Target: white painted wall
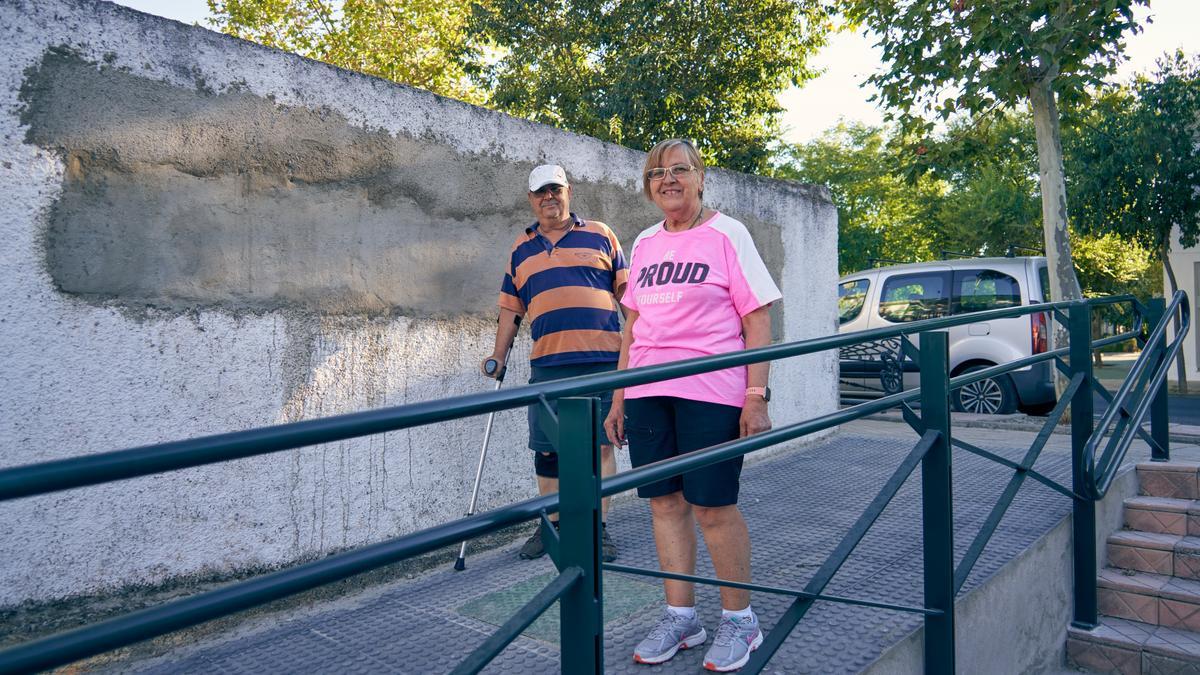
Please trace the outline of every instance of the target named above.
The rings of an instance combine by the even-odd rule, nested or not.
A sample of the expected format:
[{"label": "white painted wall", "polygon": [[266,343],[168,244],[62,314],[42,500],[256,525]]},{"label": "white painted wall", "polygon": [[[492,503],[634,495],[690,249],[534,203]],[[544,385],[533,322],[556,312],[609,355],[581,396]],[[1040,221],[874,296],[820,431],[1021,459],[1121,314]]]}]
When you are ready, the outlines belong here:
[{"label": "white painted wall", "polygon": [[[0,3],[0,220],[0,380],[0,466],[6,467],[485,390],[474,368],[490,348],[495,320],[487,316],[314,316],[281,310],[258,313],[200,306],[184,315],[86,301],[57,291],[46,268],[43,236],[66,171],[61,156],[26,143],[18,90],[48,48],[65,45],[87,58],[180,87],[240,88],[286,105],[329,108],[354,122],[517,163],[563,157],[572,177],[627,187],[633,200],[643,154],[516,119],[93,0],[17,0]],[[9,502],[0,504],[0,607],[243,569],[276,567],[346,547],[374,542],[458,517],[465,509],[482,432],[481,418]],[[709,175],[706,198],[717,208],[746,209],[783,230],[784,339],[796,340],[835,332],[836,216],[824,190],[716,171]],[[777,364],[772,379],[776,425],[832,411],[836,405],[836,359],[830,354]],[[535,494],[522,410],[500,414],[481,506],[491,508]],[[509,382],[526,380],[528,345],[524,330]],[[287,378],[300,369],[300,387]]]},{"label": "white painted wall", "polygon": [[[1200,318],[1197,314],[1197,299],[1200,294],[1200,288],[1198,284],[1197,267],[1200,263],[1200,247],[1186,248],[1181,245],[1179,227],[1174,227],[1172,235],[1172,244],[1169,256],[1179,290],[1186,291],[1193,322],[1193,326],[1184,339],[1184,344],[1181,350],[1185,358],[1185,375],[1191,387],[1195,387],[1200,381],[1200,350],[1197,346],[1197,329],[1194,321]],[[1169,280],[1164,269],[1163,282],[1163,295],[1169,303],[1172,296]],[[1173,364],[1168,373],[1169,381],[1178,383],[1178,370]],[[1168,328],[1168,339],[1173,339],[1174,333],[1173,324]]]}]

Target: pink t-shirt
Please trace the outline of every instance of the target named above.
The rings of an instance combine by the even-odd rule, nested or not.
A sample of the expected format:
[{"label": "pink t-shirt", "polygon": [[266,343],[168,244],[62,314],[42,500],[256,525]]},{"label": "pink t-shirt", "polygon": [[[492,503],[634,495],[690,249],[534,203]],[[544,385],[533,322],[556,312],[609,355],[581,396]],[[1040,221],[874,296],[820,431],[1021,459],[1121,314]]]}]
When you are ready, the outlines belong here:
[{"label": "pink t-shirt", "polygon": [[[628,366],[633,368],[745,349],[740,318],[782,297],[770,276],[744,224],[719,212],[703,223],[685,232],[669,232],[661,222],[640,233],[631,249],[629,282],[621,303],[639,314],[633,327]],[[656,396],[669,396],[742,407],[745,399],[746,367],[735,368],[625,388],[626,399]]]}]

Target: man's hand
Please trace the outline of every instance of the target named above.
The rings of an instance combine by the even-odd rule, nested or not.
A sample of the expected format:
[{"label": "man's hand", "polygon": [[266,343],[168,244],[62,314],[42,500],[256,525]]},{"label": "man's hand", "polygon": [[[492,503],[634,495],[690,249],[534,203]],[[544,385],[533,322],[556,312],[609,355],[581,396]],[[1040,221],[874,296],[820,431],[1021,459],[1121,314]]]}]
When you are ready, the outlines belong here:
[{"label": "man's hand", "polygon": [[[500,356],[492,354],[480,363],[480,372],[486,377],[494,379],[501,371],[505,362],[505,356]],[[492,367],[489,373],[489,365]]]},{"label": "man's hand", "polygon": [[772,425],[768,414],[767,403],[762,397],[755,395],[748,395],[746,399],[740,418],[740,437],[745,437],[769,430]]},{"label": "man's hand", "polygon": [[[480,371],[484,376],[495,379],[504,371],[507,359],[510,354],[522,317],[523,316],[513,311],[502,307],[498,319],[496,336],[492,354],[481,362]],[[493,367],[489,370],[489,361],[493,363]]]},{"label": "man's hand", "polygon": [[623,400],[617,400],[615,397],[610,407],[610,411],[604,422],[603,426],[607,437],[609,441],[613,446],[618,447],[625,444],[624,416],[623,409]]}]

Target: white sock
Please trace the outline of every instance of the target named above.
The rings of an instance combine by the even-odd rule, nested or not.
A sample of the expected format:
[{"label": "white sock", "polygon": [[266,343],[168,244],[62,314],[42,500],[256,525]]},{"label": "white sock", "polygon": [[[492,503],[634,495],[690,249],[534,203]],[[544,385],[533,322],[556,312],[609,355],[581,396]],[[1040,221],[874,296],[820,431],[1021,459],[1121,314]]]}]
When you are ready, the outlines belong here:
[{"label": "white sock", "polygon": [[667,604],[667,610],[671,613],[678,616],[689,619],[694,618],[696,615],[695,607],[693,606],[684,607],[674,606]]},{"label": "white sock", "polygon": [[743,610],[733,610],[723,609],[722,617],[729,618],[735,618],[742,622],[747,620],[754,619],[754,614],[749,604]]}]

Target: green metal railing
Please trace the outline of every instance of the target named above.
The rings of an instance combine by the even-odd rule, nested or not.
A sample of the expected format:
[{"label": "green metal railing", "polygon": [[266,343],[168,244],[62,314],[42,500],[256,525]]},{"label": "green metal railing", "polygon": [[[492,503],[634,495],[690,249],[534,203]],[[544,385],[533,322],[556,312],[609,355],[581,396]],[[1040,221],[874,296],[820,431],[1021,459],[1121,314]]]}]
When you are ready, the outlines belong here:
[{"label": "green metal railing", "polygon": [[[276,600],[515,524],[540,518],[543,538],[560,574],[456,668],[454,673],[477,673],[555,601],[574,620],[561,622],[561,666],[564,673],[603,673],[602,571],[693,581],[794,597],[742,672],[759,673],[817,600],[920,614],[925,620],[925,670],[931,673],[954,672],[954,599],[1025,479],[1029,477],[1072,499],[1074,507],[1075,625],[1096,626],[1095,502],[1104,496],[1136,435],[1148,442],[1157,461],[1168,457],[1165,377],[1191,323],[1186,296],[1180,291],[1166,308],[1161,300],[1146,306],[1127,296],[999,309],[660,365],[131,449],[0,470],[0,501],[392,431],[528,405],[558,406],[545,417],[544,430],[560,452],[560,493],[524,501],[393,539],[9,648],[0,653],[0,672],[29,672],[58,666]],[[600,563],[600,500],[605,497],[833,427],[891,408],[898,408],[921,437],[808,583],[798,590]],[[858,342],[899,338],[906,355],[919,363],[921,387],[601,479],[597,435],[598,401],[584,394],[761,362],[838,349]],[[1070,382],[1023,459],[1018,463],[952,437],[949,394],[961,386],[1051,360]],[[924,574],[924,605],[915,607],[869,599],[828,595],[823,591],[917,466],[921,467]],[[946,329],[971,323],[1018,317],[1046,311],[1070,333],[1069,345],[951,379]],[[956,568],[953,555],[952,446],[1012,468],[1013,476]],[[1115,396],[1093,378],[1091,355],[1096,348],[1133,338],[1143,346],[1142,354]],[[1067,410],[1071,411],[1073,485],[1064,486],[1032,469],[1048,438]],[[1092,341],[1090,309],[1116,302],[1131,305],[1138,320],[1133,331]],[[1109,409],[1093,429],[1092,392],[1109,400]],[[1167,345],[1166,320],[1178,311],[1183,328]],[[559,530],[549,525],[547,514],[559,513]],[[1149,435],[1142,428],[1147,413],[1152,421]],[[919,347],[908,339],[919,333]]]}]

